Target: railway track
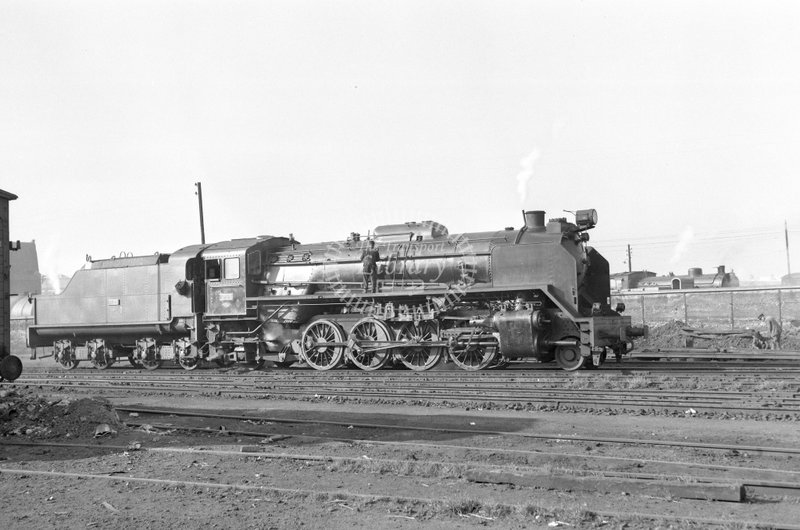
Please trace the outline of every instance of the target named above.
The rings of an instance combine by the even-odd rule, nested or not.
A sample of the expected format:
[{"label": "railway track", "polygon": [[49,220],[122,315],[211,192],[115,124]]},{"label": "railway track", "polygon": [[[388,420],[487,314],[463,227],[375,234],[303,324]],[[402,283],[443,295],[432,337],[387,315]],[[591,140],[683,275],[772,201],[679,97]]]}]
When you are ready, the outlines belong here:
[{"label": "railway track", "polygon": [[756,371],[748,366],[726,366],[721,371],[683,372],[635,369],[586,371],[578,375],[560,371],[508,370],[479,373],[444,371],[419,373],[406,371],[366,372],[347,370],[320,372],[302,369],[201,374],[171,371],[152,372],[127,370],[113,371],[28,372],[14,383],[18,386],[64,392],[88,392],[106,394],[138,392],[177,395],[262,398],[368,400],[415,403],[419,402],[432,403],[477,404],[481,406],[570,408],[639,412],[652,411],[727,414],[776,414],[789,417],[800,416],[800,384],[797,370],[767,365]]}]

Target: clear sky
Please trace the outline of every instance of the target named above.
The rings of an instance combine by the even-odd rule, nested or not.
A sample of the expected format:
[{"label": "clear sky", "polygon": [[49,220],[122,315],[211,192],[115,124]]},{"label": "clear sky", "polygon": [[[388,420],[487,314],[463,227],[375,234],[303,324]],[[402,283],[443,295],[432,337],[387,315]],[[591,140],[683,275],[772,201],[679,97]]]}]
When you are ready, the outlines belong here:
[{"label": "clear sky", "polygon": [[549,217],[569,216],[562,211],[596,207],[600,220],[591,241],[611,262],[612,271],[627,270],[625,247],[632,244],[634,269],[682,273],[693,266],[709,269],[723,263],[744,279],[785,275],[784,221],[788,222],[793,271],[800,271],[800,2],[713,1],[319,1],[71,1],[1,0],[0,5],[0,188],[20,196],[11,206],[11,239],[36,240],[41,271],[72,273],[91,257],[166,252],[200,241],[195,181],[203,182],[207,241],[292,232],[300,242],[334,240],[384,224],[433,218],[458,233],[522,225],[522,209],[545,209]]}]

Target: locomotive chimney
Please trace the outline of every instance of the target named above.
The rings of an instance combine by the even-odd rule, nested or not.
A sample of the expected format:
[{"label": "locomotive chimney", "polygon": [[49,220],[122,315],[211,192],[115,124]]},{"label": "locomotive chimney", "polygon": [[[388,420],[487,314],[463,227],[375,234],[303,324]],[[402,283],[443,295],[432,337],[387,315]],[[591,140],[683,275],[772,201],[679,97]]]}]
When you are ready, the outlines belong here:
[{"label": "locomotive chimney", "polygon": [[525,225],[527,230],[536,231],[545,231],[545,211],[536,210],[534,211],[525,211],[524,213]]},{"label": "locomotive chimney", "polygon": [[718,268],[718,274],[723,275],[726,273],[725,269],[725,265],[719,265]]}]

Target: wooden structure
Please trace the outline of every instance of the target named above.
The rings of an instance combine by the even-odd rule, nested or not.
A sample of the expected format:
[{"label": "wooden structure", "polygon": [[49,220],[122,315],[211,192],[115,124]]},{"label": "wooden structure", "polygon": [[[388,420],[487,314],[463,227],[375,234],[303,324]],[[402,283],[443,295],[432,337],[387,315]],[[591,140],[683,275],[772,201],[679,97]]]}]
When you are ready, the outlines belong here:
[{"label": "wooden structure", "polygon": [[9,254],[10,250],[9,235],[9,202],[16,199],[18,196],[0,189],[0,310],[0,360],[10,354],[10,302],[9,298],[10,290],[10,259]]}]

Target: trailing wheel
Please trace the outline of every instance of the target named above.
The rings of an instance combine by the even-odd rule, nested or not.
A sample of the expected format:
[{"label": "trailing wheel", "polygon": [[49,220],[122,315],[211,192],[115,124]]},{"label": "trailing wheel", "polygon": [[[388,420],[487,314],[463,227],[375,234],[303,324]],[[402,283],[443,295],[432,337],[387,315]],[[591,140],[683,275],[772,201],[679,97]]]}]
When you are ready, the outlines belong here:
[{"label": "trailing wheel", "polygon": [[370,371],[379,369],[385,365],[392,355],[392,351],[388,344],[393,338],[391,329],[383,322],[375,318],[367,317],[357,322],[352,328],[349,334],[348,346],[346,352],[347,358],[360,369]]},{"label": "trailing wheel", "polygon": [[559,367],[567,371],[575,371],[582,367],[584,363],[584,359],[581,354],[581,350],[579,345],[576,340],[576,345],[562,346],[556,347],[555,354],[555,359]]},{"label": "trailing wheel", "polygon": [[404,324],[397,333],[397,340],[417,345],[399,348],[396,357],[408,368],[415,371],[422,371],[430,369],[438,363],[445,351],[445,347],[435,346],[426,346],[425,343],[439,340],[436,325],[428,321],[417,323],[408,322]]},{"label": "trailing wheel", "polygon": [[470,371],[475,371],[483,369],[492,364],[496,357],[499,349],[493,336],[480,336],[466,342],[460,342],[450,350],[450,356],[454,363],[462,369]]},{"label": "trailing wheel", "polygon": [[345,351],[344,338],[344,333],[340,326],[334,322],[325,319],[315,321],[308,326],[302,335],[301,344],[303,358],[308,365],[317,370],[329,370],[336,367],[342,360]]},{"label": "trailing wheel", "polygon": [[192,350],[192,343],[189,339],[183,338],[172,342],[173,356],[173,360],[185,370],[194,370],[202,364],[202,359],[198,356],[199,352]]}]

